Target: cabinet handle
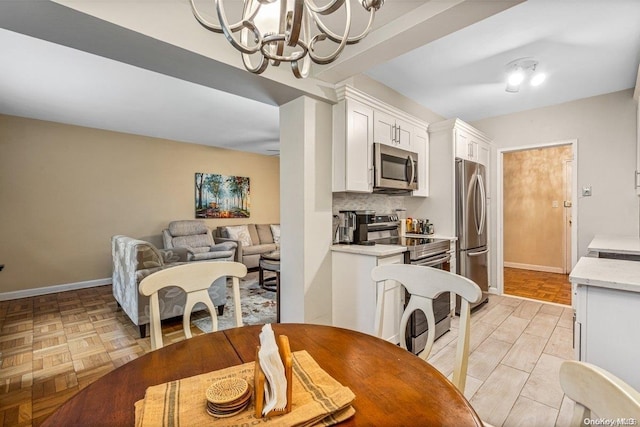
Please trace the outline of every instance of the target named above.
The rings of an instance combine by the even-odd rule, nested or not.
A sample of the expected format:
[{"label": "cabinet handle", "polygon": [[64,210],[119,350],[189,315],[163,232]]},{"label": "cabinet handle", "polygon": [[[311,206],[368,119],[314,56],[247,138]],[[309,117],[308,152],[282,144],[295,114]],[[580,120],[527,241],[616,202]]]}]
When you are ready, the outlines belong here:
[{"label": "cabinet handle", "polygon": [[390,129],[390,138],[393,144],[395,141],[395,125],[393,125]]},{"label": "cabinet handle", "polygon": [[399,145],[401,142],[401,126],[398,126],[398,135],[397,140]]},{"label": "cabinet handle", "polygon": [[471,142],[469,142],[468,145],[468,156],[469,158],[473,158],[473,146]]},{"label": "cabinet handle", "polygon": [[639,180],[640,175],[640,171],[635,171],[635,187],[636,189],[640,187]]}]

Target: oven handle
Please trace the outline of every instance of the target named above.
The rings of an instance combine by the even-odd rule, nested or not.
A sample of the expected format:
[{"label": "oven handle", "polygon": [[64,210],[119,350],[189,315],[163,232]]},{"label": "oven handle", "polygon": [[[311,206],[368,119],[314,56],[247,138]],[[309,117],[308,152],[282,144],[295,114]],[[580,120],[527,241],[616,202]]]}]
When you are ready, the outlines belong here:
[{"label": "oven handle", "polygon": [[422,266],[430,267],[449,261],[451,258],[451,254],[447,253],[445,255],[441,257],[434,260],[433,259],[429,259],[426,261],[421,262],[418,260],[410,262],[415,265]]}]

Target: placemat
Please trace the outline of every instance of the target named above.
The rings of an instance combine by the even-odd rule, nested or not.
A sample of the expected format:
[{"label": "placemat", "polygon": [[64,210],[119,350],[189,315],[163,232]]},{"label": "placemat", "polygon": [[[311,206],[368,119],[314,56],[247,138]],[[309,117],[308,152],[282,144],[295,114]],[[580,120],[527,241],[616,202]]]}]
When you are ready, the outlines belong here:
[{"label": "placemat", "polygon": [[223,426],[252,425],[267,423],[271,426],[290,426],[333,425],[345,420],[354,415],[355,411],[351,404],[355,396],[349,388],[342,385],[325,372],[305,350],[293,353],[293,388],[292,411],[286,414],[269,418],[255,418],[253,399],[247,410],[228,418],[214,418],[206,412],[206,391],[211,383],[220,379],[230,377],[240,377],[245,379],[253,386],[254,362],[249,363],[154,386],[148,388],[144,399],[135,403],[136,427],[157,426]]}]

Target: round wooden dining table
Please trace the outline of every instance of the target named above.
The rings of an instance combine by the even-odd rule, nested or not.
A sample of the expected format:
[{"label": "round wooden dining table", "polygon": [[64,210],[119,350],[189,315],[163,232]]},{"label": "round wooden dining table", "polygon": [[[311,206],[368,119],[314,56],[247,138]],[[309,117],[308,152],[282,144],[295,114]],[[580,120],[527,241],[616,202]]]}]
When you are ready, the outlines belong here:
[{"label": "round wooden dining table", "polygon": [[[275,334],[289,337],[291,351],[306,350],[322,369],[343,385],[349,387],[355,395],[354,405],[355,415],[340,425],[347,426],[482,426],[481,420],[465,398],[452,383],[431,365],[409,352],[376,337],[341,328],[309,324],[272,324]],[[134,402],[144,398],[147,387],[254,361],[261,326],[246,326],[194,337],[148,353],[110,372],[80,391],[44,421],[44,426],[134,426]]]}]

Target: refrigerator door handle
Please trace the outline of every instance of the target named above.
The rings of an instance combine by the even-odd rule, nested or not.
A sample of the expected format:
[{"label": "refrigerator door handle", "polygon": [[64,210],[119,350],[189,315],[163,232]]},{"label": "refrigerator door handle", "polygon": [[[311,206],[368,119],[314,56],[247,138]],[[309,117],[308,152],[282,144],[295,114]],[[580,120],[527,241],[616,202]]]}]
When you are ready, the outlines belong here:
[{"label": "refrigerator door handle", "polygon": [[486,196],[484,182],[482,175],[478,175],[478,182],[480,190],[481,196],[481,215],[480,226],[478,232],[479,235],[482,235],[484,232],[486,216]]},{"label": "refrigerator door handle", "polygon": [[467,256],[473,257],[476,256],[484,255],[484,254],[488,253],[489,249],[488,248],[478,252],[467,252]]}]

